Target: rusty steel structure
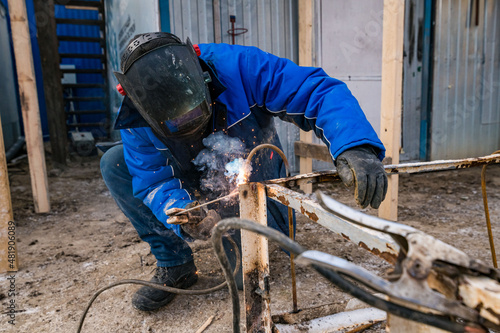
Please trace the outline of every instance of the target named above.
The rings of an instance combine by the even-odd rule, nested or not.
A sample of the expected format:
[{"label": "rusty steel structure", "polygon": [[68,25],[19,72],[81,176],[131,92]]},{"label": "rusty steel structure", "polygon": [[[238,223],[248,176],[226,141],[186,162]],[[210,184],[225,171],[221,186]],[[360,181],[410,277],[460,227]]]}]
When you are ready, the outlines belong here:
[{"label": "rusty steel structure", "polygon": [[[267,225],[266,208],[266,197],[275,200],[303,215],[392,264],[397,264],[405,250],[398,238],[386,230],[386,221],[371,217],[361,213],[355,216],[362,222],[355,223],[345,216],[334,214],[307,195],[296,192],[290,188],[307,183],[329,182],[339,180],[338,175],[333,171],[318,172],[257,183],[247,183],[239,186],[241,218],[255,221],[263,225]],[[267,241],[263,236],[258,236],[249,232],[242,231],[242,243],[245,308],[247,332],[272,332],[273,326],[269,303],[269,263]],[[494,154],[485,157],[456,160],[389,165],[385,167],[388,174],[403,173],[409,174],[459,169],[496,164],[500,164],[500,154]],[[466,305],[489,315],[489,320],[496,324],[500,324],[500,306],[494,303],[500,301],[498,297],[476,295],[480,287],[472,288],[470,280],[480,280],[476,285],[487,286],[492,290],[499,290],[498,281],[469,276],[458,280],[470,288],[460,285],[460,297],[466,301]],[[442,311],[446,305],[452,304],[461,310],[461,315],[472,317],[463,306],[458,306],[456,301],[449,301],[442,297],[431,308]],[[448,296],[446,284],[435,282],[439,279],[429,277],[429,281],[434,281],[433,288]],[[422,245],[422,250],[427,246],[438,248],[445,248],[440,241],[427,240],[423,235],[419,237],[431,243]],[[465,257],[452,263],[470,270],[479,269],[475,266],[469,266]],[[411,228],[396,224],[404,236],[411,240]],[[289,319],[297,308],[296,299],[294,295],[293,310],[288,315]],[[410,303],[414,306],[426,305],[423,298],[421,301]],[[369,227],[376,220],[380,229]],[[405,276],[405,281],[412,281],[411,277]],[[481,265],[480,270],[484,273],[486,269]],[[450,249],[457,250],[448,245],[446,252]],[[404,289],[404,283],[397,287]],[[419,294],[414,294],[417,300]]]}]

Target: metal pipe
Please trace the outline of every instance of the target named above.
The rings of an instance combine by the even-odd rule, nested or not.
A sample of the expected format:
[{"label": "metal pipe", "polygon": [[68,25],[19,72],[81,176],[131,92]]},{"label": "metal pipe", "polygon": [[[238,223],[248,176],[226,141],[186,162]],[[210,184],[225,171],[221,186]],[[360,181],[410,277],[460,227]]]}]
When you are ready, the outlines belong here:
[{"label": "metal pipe", "polygon": [[278,153],[279,155],[283,160],[287,171],[287,176],[289,173],[289,164],[286,156],[281,149],[280,150],[277,146],[270,144],[261,144],[252,149],[249,154],[246,160],[247,165],[249,166],[253,157],[257,152],[258,151],[262,149],[267,148],[271,149]]},{"label": "metal pipe", "polygon": [[385,260],[390,263],[395,264],[399,251],[399,245],[387,234],[356,225],[341,219],[323,209],[316,201],[305,195],[277,185],[266,185],[267,195],[268,197],[294,209],[315,222],[345,238]]},{"label": "metal pipe", "polygon": [[[408,163],[393,165],[389,165],[383,166],[388,174],[410,174],[430,172],[454,170],[459,169],[463,169],[480,166],[500,163],[500,154],[494,154],[476,158],[471,158],[452,160],[441,160],[428,162]],[[298,175],[297,176],[264,181],[265,184],[275,184],[287,187],[295,186],[309,182],[314,183],[340,180],[336,170],[327,170],[329,171],[324,171]]]},{"label": "metal pipe", "polygon": [[[244,292],[244,298],[247,332],[259,332],[272,333],[272,328],[269,288],[269,261],[268,242],[266,238],[255,234],[246,230],[241,230],[242,265]],[[259,183],[247,183],[239,186],[240,198],[240,218],[255,221],[263,226],[267,226],[267,218],[266,189],[264,185]]]},{"label": "metal pipe", "polygon": [[25,140],[24,136],[19,136],[15,143],[5,152],[5,157],[7,162],[8,162],[14,158],[18,152],[22,149],[25,142]]},{"label": "metal pipe", "polygon": [[[496,255],[493,236],[491,226],[487,197],[486,186],[486,182],[485,178],[486,176],[486,171],[487,165],[484,165],[482,169],[481,176],[481,180],[482,194],[485,213],[486,224],[488,232],[489,241],[492,258],[494,268],[498,268]],[[495,154],[500,153],[500,149],[494,153]]]},{"label": "metal pipe", "polygon": [[[297,301],[296,280],[295,264],[294,259],[294,254],[290,252],[291,277],[292,279],[292,295],[293,313],[297,313],[298,311]],[[294,238],[294,234],[293,215],[293,209],[290,207],[288,207],[288,211],[289,233],[289,237],[293,242]]]}]

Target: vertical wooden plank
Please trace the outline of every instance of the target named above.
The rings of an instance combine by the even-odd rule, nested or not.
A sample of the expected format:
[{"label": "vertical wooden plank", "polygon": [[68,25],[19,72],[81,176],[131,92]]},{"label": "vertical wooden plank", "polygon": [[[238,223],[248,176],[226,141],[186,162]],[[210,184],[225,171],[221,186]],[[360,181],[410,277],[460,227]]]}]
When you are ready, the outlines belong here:
[{"label": "vertical wooden plank", "polygon": [[14,260],[9,264],[9,225],[12,228],[13,215],[10,190],[8,177],[7,164],[5,153],[5,148],[3,138],[2,124],[0,118],[0,274],[10,271],[17,271],[18,264],[17,259],[17,250],[15,244],[15,238],[12,244],[13,248],[10,252],[15,255]]},{"label": "vertical wooden plank", "polygon": [[214,35],[214,42],[217,43],[221,43],[222,41],[221,17],[220,4],[220,0],[214,0],[212,1],[213,11],[213,15]]},{"label": "vertical wooden plank", "polygon": [[[298,8],[299,12],[299,66],[312,66],[313,52],[313,18],[314,0],[299,0]],[[312,158],[308,158],[300,157],[299,160],[300,165],[299,169],[301,174],[312,172]],[[308,132],[301,131],[300,132],[300,141],[308,143],[312,143],[312,131]],[[312,193],[312,184],[306,184],[299,187],[306,193]]]},{"label": "vertical wooden plank", "polygon": [[[272,328],[269,288],[269,260],[268,243],[267,238],[245,230],[241,230],[242,256],[242,265],[244,289],[244,298],[247,332],[259,332],[272,333]],[[266,189],[264,185],[259,183],[248,183],[239,186],[240,201],[240,215],[242,219],[248,219],[267,226],[267,218]]]},{"label": "vertical wooden plank", "polygon": [[56,164],[66,166],[67,148],[67,139],[66,116],[64,107],[63,92],[61,81],[61,74],[59,65],[60,61],[59,56],[55,17],[54,0],[34,0],[34,5],[37,23],[37,36],[41,59],[44,87],[46,106],[48,111],[47,116],[48,119],[52,161]]},{"label": "vertical wooden plank", "polygon": [[[381,132],[381,139],[387,150],[386,157],[389,164],[399,164],[399,158],[401,139],[402,86],[403,78],[403,59],[404,25],[405,0],[384,0],[383,35],[382,74]],[[388,190],[386,198],[379,209],[379,217],[395,221],[397,220],[398,191],[398,175],[391,175],[389,179]],[[439,333],[444,331],[425,325],[388,314],[388,325],[389,331],[415,333]]]},{"label": "vertical wooden plank", "polygon": [[[381,126],[380,137],[387,150],[386,155],[387,162],[391,164],[399,164],[399,158],[401,139],[401,120],[402,98],[404,23],[404,8],[405,4],[404,0],[384,0],[383,33],[382,75],[381,108]],[[389,176],[387,196],[379,209],[379,217],[395,221],[397,220],[398,191],[398,175]]]},{"label": "vertical wooden plank", "polygon": [[32,56],[32,50],[25,1],[13,0],[8,0],[8,3],[11,25],[13,44],[20,94],[21,107],[22,111],[28,156],[31,181],[35,211],[38,213],[44,213],[49,212],[50,208],[47,177],[42,134],[35,74]]}]

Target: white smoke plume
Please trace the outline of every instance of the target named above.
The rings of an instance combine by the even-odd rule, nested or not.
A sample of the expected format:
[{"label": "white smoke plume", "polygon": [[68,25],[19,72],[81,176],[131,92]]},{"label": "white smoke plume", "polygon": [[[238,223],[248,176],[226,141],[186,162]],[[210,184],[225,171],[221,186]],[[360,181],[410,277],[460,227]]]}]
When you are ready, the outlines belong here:
[{"label": "white smoke plume", "polygon": [[215,132],[203,140],[203,143],[206,148],[200,152],[193,162],[202,173],[200,184],[200,189],[207,197],[207,199],[214,199],[221,196],[226,195],[233,191],[241,180],[240,172],[243,168],[245,160],[245,145],[240,139],[228,136],[221,132]]}]

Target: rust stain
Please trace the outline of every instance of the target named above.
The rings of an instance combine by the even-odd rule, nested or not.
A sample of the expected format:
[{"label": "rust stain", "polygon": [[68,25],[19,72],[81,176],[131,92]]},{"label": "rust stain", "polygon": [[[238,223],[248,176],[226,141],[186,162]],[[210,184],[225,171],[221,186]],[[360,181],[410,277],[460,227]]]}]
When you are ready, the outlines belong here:
[{"label": "rust stain", "polygon": [[286,206],[289,206],[290,204],[289,200],[284,196],[282,194],[281,196],[277,196],[276,199]]},{"label": "rust stain", "polygon": [[386,242],[386,246],[390,249],[396,252],[397,252],[396,249],[391,245],[393,244],[387,243]]},{"label": "rust stain", "polygon": [[313,221],[316,222],[320,219],[319,218],[314,212],[310,212],[306,210],[303,206],[300,206],[300,210],[301,214],[306,216]]},{"label": "rust stain", "polygon": [[306,212],[306,214],[308,217],[310,219],[315,222],[316,222],[320,219],[319,218],[314,212]]},{"label": "rust stain", "polygon": [[395,264],[397,260],[397,256],[396,255],[389,252],[382,252],[378,249],[376,248],[370,249],[365,243],[361,241],[358,245],[362,248],[370,252],[375,255],[380,257],[388,262],[392,264]]},{"label": "rust stain", "polygon": [[349,236],[345,235],[346,234],[341,233],[341,236],[346,239],[349,240],[350,240]]},{"label": "rust stain", "polygon": [[246,326],[249,332],[256,332],[264,325],[263,318],[263,305],[264,301],[261,296],[256,293],[256,291],[259,285],[259,274],[258,269],[252,269],[254,270],[245,273],[244,284],[245,282],[245,294]]}]

